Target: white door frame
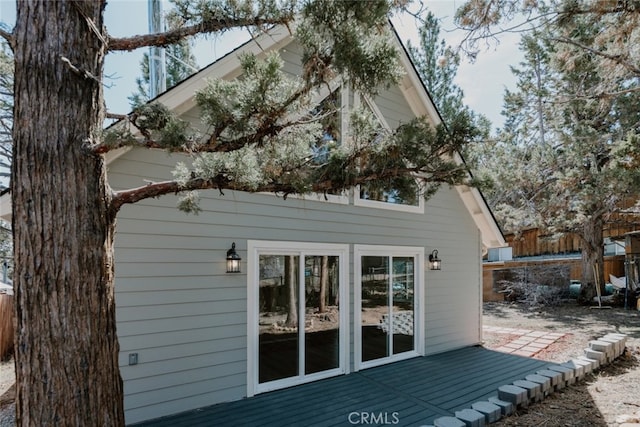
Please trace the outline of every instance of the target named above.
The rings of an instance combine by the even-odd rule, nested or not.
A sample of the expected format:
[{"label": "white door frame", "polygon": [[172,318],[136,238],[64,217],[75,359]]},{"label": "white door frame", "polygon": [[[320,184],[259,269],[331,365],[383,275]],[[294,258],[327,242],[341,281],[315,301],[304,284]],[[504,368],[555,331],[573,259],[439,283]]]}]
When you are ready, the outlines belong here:
[{"label": "white door frame", "polygon": [[[376,245],[354,245],[354,360],[354,371],[390,363],[418,356],[424,355],[424,305],[423,301],[424,285],[425,251],[423,247],[384,246]],[[415,288],[414,301],[414,351],[393,355],[383,358],[370,361],[362,361],[362,330],[361,326],[362,318],[362,265],[361,260],[362,256],[414,257],[414,284]]]},{"label": "white door frame", "polygon": [[[256,394],[309,382],[337,375],[348,373],[349,359],[349,315],[350,311],[349,296],[349,244],[333,244],[298,242],[268,241],[249,240],[247,244],[247,347],[247,396],[250,397]],[[300,255],[300,262],[304,264],[304,257],[321,255],[338,256],[339,260],[339,276],[340,286],[339,295],[340,303],[339,318],[340,331],[339,339],[340,351],[338,368],[311,374],[302,374],[295,377],[282,379],[260,384],[258,375],[259,353],[258,341],[259,337],[259,289],[257,285],[259,278],[259,255]],[[304,313],[304,298],[298,298],[301,308],[300,313]],[[304,283],[304,268],[300,268],[300,283]],[[304,358],[304,346],[301,346],[299,357]]]}]

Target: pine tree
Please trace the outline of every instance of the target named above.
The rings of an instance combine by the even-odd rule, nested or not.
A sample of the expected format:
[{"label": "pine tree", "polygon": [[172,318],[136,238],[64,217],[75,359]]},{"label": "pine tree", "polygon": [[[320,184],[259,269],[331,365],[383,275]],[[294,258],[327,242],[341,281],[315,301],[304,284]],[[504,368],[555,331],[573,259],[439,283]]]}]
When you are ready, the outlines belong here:
[{"label": "pine tree", "polygon": [[[632,167],[638,147],[634,143],[640,122],[637,92],[629,92],[614,98],[594,99],[589,95],[605,81],[596,58],[575,45],[559,46],[556,42],[558,29],[549,28],[523,37],[521,47],[525,54],[525,60],[513,70],[518,79],[516,91],[506,91],[504,109],[507,120],[492,149],[484,154],[483,172],[493,179],[494,184],[488,193],[502,224],[510,231],[518,231],[525,227],[537,226],[552,234],[573,233],[581,238],[582,258],[582,300],[587,303],[595,294],[594,265],[600,273],[597,282],[603,288],[603,228],[607,220],[618,208],[618,203],[627,195],[639,192],[637,171]],[[593,42],[593,38],[602,31],[599,24],[575,17],[572,25],[575,39],[586,45]],[[608,87],[620,92],[629,82],[621,81],[618,88]]]},{"label": "pine tree", "polygon": [[[176,43],[165,47],[166,69],[166,89],[168,90],[197,71],[198,67],[196,59],[192,51],[192,45],[188,39],[183,39]],[[142,75],[136,79],[137,91],[130,96],[129,100],[132,108],[139,107],[149,101],[150,72],[149,69],[149,53],[144,53],[140,63]]]}]

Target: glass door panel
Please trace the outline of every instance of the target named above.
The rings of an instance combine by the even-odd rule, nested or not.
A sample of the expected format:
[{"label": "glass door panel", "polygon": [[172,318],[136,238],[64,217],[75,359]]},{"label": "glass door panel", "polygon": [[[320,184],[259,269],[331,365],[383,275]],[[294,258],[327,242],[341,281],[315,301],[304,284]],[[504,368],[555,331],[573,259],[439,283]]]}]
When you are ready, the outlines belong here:
[{"label": "glass door panel", "polygon": [[414,330],[415,324],[414,316],[415,306],[414,296],[415,292],[414,267],[414,257],[393,257],[393,274],[392,283],[393,297],[392,314],[393,354],[397,354],[415,350]]},{"label": "glass door panel", "polygon": [[416,263],[419,258],[413,255],[395,256],[378,255],[374,253],[370,255],[360,254],[360,277],[359,308],[356,303],[356,308],[359,312],[356,317],[360,319],[360,354],[359,362],[369,366],[373,366],[386,363],[386,359],[397,360],[404,357],[409,357],[417,352],[416,323],[417,314],[416,291],[417,284]]},{"label": "glass door panel", "polygon": [[260,383],[297,376],[299,372],[299,331],[298,327],[299,319],[303,318],[299,310],[299,291],[300,287],[299,272],[299,256],[271,255],[259,255],[259,316],[258,320],[259,340],[259,361],[258,374]]},{"label": "glass door panel", "polygon": [[385,256],[363,256],[361,263],[361,275],[362,279],[361,290],[361,331],[362,361],[369,361],[389,356],[390,344],[387,334],[390,323],[389,290],[389,258]]},{"label": "glass door panel", "polygon": [[310,374],[331,369],[338,368],[340,363],[340,322],[339,299],[339,256],[305,256],[305,285],[304,289],[305,301],[305,327],[304,331],[305,343],[305,374]]}]

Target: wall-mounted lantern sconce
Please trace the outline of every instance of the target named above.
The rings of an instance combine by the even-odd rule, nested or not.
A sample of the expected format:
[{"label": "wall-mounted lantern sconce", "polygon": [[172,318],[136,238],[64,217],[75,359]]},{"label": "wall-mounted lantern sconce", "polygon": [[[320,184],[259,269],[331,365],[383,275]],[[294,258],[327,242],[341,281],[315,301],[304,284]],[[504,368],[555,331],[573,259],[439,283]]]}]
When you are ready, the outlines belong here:
[{"label": "wall-mounted lantern sconce", "polygon": [[235,241],[227,252],[226,260],[227,264],[227,268],[226,273],[240,273],[240,265],[241,257],[236,253],[235,248]]},{"label": "wall-mounted lantern sconce", "polygon": [[441,270],[441,265],[442,261],[438,258],[438,250],[433,250],[431,254],[429,254],[429,264],[430,270]]}]

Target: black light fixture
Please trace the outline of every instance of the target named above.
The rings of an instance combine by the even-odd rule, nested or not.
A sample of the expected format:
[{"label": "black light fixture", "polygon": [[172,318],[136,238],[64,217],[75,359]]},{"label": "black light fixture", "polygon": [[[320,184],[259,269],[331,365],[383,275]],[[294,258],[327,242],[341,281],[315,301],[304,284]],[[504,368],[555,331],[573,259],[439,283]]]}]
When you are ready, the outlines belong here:
[{"label": "black light fixture", "polygon": [[235,241],[227,252],[226,260],[227,264],[227,268],[226,273],[240,273],[240,265],[241,257],[236,253],[235,248]]},{"label": "black light fixture", "polygon": [[442,261],[438,258],[438,250],[436,249],[437,250],[433,250],[431,254],[429,254],[429,258],[430,270],[441,270],[441,265]]}]

